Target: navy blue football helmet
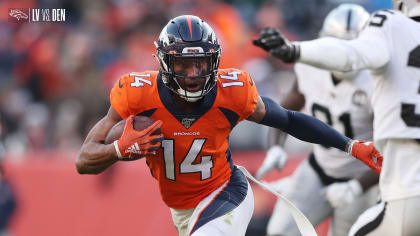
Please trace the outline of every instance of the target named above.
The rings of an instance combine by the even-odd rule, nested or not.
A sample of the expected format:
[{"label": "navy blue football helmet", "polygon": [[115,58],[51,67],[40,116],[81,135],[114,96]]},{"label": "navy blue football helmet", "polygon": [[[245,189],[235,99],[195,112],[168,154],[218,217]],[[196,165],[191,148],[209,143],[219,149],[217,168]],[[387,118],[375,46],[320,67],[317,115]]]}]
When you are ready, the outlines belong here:
[{"label": "navy blue football helmet", "polygon": [[[194,102],[206,95],[215,85],[217,81],[217,75],[221,52],[221,48],[213,29],[205,22],[196,16],[188,15],[183,15],[170,20],[161,32],[157,43],[155,42],[157,49],[157,58],[160,64],[163,82],[172,91],[187,101]],[[197,73],[192,76],[181,69],[188,66],[195,66]],[[197,88],[191,90],[185,83],[186,79],[197,82]]]}]

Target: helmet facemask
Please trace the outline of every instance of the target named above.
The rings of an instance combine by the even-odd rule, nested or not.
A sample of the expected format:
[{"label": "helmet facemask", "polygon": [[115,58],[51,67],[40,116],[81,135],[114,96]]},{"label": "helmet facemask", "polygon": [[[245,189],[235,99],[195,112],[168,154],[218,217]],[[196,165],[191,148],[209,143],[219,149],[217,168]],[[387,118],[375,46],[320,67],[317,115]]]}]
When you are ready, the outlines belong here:
[{"label": "helmet facemask", "polygon": [[194,102],[205,96],[216,84],[220,53],[220,48],[218,51],[210,50],[212,52],[206,52],[200,47],[183,47],[183,53],[176,53],[175,50],[167,52],[158,48],[158,61],[160,61],[164,84],[172,91],[187,101]]}]

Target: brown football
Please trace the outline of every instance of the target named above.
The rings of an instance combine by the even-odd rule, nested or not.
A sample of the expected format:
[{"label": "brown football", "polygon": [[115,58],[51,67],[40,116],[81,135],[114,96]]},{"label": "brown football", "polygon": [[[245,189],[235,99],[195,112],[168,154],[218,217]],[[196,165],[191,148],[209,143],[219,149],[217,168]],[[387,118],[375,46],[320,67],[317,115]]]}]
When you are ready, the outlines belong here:
[{"label": "brown football", "polygon": [[[105,140],[105,144],[109,144],[120,138],[123,132],[126,120],[125,118],[114,125],[108,133]],[[133,126],[135,130],[140,131],[144,130],[155,122],[155,120],[145,116],[135,116],[133,122]],[[155,134],[160,134],[161,130],[159,128],[158,130],[153,133]]]}]

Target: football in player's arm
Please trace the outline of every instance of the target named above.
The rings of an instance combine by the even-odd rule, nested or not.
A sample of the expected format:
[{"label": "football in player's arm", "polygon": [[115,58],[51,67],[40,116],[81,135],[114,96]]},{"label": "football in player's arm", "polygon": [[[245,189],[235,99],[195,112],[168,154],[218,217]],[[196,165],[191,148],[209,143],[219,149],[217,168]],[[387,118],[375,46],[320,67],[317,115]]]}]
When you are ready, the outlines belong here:
[{"label": "football in player's arm", "polygon": [[[340,149],[361,160],[379,173],[381,169],[382,158],[373,145],[353,140],[342,135],[329,126],[314,118],[298,112],[286,110],[270,99],[258,95],[255,83],[246,72],[233,69],[219,69],[220,47],[215,34],[209,25],[196,16],[184,15],[172,19],[163,29],[156,44],[157,48],[156,56],[161,66],[160,71],[148,71],[141,73],[131,73],[123,77],[116,84],[110,93],[111,105],[107,114],[89,132],[76,159],[76,170],[82,174],[99,174],[120,159],[145,157],[154,178],[158,180],[162,199],[170,208],[174,223],[180,235],[244,235],[253,211],[253,197],[251,188],[243,174],[234,166],[229,149],[228,138],[232,128],[240,121],[246,119],[265,125],[280,129],[302,140]],[[120,139],[113,144],[105,145],[104,141],[108,131],[119,121],[126,118],[129,123],[134,115],[148,116],[157,121],[150,130],[138,131],[126,127]],[[164,139],[151,135],[160,127]],[[158,150],[149,142],[162,145]],[[131,145],[139,146],[134,154]],[[229,217],[230,224],[226,224],[225,217]]]}]

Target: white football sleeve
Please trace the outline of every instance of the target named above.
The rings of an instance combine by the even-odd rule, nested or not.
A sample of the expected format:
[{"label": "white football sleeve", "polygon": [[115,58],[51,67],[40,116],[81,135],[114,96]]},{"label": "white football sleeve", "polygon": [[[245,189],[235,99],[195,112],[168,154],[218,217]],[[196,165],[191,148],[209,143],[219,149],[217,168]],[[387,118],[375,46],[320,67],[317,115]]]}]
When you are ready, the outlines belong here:
[{"label": "white football sleeve", "polygon": [[359,36],[359,37],[353,40],[345,40],[328,37],[318,39],[299,43],[301,50],[301,54],[298,61],[307,64],[324,69],[335,71],[341,71],[346,72],[354,70],[369,69],[377,69],[385,65],[390,59],[390,50],[387,45],[387,38],[385,33],[381,28],[375,27],[367,27]]}]

